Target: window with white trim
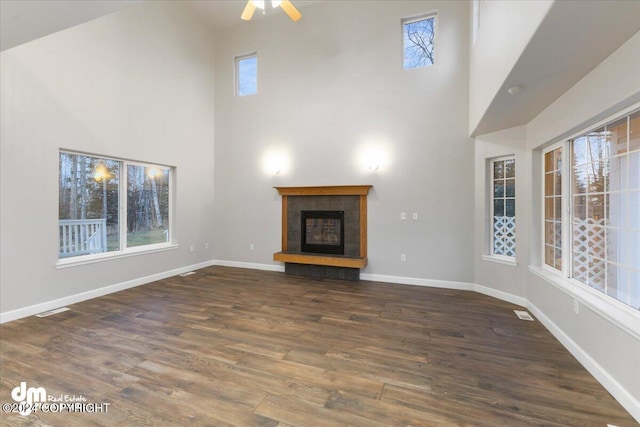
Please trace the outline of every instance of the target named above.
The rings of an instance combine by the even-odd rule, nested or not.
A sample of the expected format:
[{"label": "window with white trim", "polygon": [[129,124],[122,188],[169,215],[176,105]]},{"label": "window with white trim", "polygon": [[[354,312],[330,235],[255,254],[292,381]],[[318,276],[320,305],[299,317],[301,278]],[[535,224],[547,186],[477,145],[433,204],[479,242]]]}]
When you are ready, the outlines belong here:
[{"label": "window with white trim", "polygon": [[428,66],[435,64],[436,57],[435,46],[437,16],[434,12],[433,14],[423,15],[419,17],[409,18],[402,20],[403,34],[403,70]]},{"label": "window with white trim", "polygon": [[500,256],[511,257],[515,257],[516,253],[516,242],[515,227],[516,223],[515,212],[515,157],[511,156],[491,160],[491,185],[492,189],[491,194],[491,254]]},{"label": "window with white trim", "polygon": [[563,223],[562,214],[563,210],[562,187],[562,180],[563,150],[563,146],[556,146],[544,151],[544,198],[543,202],[544,206],[544,263],[549,266],[558,270],[562,271],[562,227]]},{"label": "window with white trim", "polygon": [[238,96],[245,96],[257,94],[257,53],[253,53],[247,55],[239,56],[235,58],[237,93]]},{"label": "window with white trim", "polygon": [[[544,197],[544,263],[571,278],[636,309],[640,309],[640,110],[583,133],[572,139],[543,151]],[[569,176],[568,182],[563,184],[562,176]]]},{"label": "window with white trim", "polygon": [[59,259],[108,253],[125,252],[130,248],[154,249],[170,245],[172,212],[171,199],[173,171],[171,167],[61,151],[59,157]]}]

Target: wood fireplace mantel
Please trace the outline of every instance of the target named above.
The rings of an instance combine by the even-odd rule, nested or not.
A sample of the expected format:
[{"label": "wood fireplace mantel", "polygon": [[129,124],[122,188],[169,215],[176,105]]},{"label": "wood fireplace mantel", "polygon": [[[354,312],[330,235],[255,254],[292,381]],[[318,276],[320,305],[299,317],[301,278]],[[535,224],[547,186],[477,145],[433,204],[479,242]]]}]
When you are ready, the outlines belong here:
[{"label": "wood fireplace mantel", "polygon": [[283,196],[302,196],[325,195],[335,196],[342,195],[354,195],[365,196],[365,199],[372,185],[346,185],[344,186],[321,186],[299,187],[273,187]]},{"label": "wood fireplace mantel", "polygon": [[[274,187],[282,197],[282,251],[274,253],[273,259],[276,261],[303,264],[320,265],[336,267],[361,268],[367,266],[367,195],[373,185],[346,185],[342,186],[320,186],[298,187]],[[287,221],[288,201],[289,196],[359,196],[359,223],[360,227],[359,244],[359,257],[352,257],[337,255],[307,254],[288,251],[288,225]]]}]

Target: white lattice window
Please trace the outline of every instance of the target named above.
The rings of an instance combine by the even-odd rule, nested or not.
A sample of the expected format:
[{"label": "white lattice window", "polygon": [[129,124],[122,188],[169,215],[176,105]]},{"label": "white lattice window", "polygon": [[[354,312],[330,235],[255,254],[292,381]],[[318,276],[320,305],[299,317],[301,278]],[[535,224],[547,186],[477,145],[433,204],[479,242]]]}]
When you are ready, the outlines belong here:
[{"label": "white lattice window", "polygon": [[[587,285],[636,309],[640,309],[640,110],[604,124],[543,152],[544,240],[543,263],[562,272],[568,277]],[[570,176],[569,182],[563,184],[562,176]],[[563,206],[570,207],[565,214]]]},{"label": "white lattice window", "polygon": [[491,233],[491,254],[500,256],[515,257],[516,253],[515,202],[515,157],[503,157],[491,161],[491,180],[492,186],[491,199],[491,216],[492,220]]}]

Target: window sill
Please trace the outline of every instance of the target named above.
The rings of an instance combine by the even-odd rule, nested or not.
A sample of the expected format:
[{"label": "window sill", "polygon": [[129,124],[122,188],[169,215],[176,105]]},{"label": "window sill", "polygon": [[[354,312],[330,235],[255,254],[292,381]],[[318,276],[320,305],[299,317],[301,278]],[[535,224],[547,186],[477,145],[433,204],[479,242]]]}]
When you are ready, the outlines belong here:
[{"label": "window sill", "polygon": [[167,243],[169,244],[150,245],[134,248],[130,248],[124,251],[119,251],[110,253],[106,253],[91,255],[87,255],[63,259],[59,259],[55,265],[56,269],[61,269],[111,260],[141,255],[178,249],[180,245]]},{"label": "window sill", "polygon": [[562,291],[569,296],[575,299],[601,317],[611,322],[621,329],[635,338],[640,340],[640,311],[633,308],[579,282],[575,280],[567,278],[560,274],[542,267],[529,265],[529,271]]},{"label": "window sill", "polygon": [[511,257],[496,255],[482,255],[482,259],[485,261],[501,264],[511,266],[516,268],[518,264],[515,257]]}]

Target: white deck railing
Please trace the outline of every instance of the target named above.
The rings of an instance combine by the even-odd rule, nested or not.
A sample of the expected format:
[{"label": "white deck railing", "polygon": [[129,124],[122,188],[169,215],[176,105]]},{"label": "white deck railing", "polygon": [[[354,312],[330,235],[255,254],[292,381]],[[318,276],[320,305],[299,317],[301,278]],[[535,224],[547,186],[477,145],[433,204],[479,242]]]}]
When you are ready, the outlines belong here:
[{"label": "white deck railing", "polygon": [[106,219],[63,220],[59,220],[60,241],[59,258],[107,252],[107,240]]}]

